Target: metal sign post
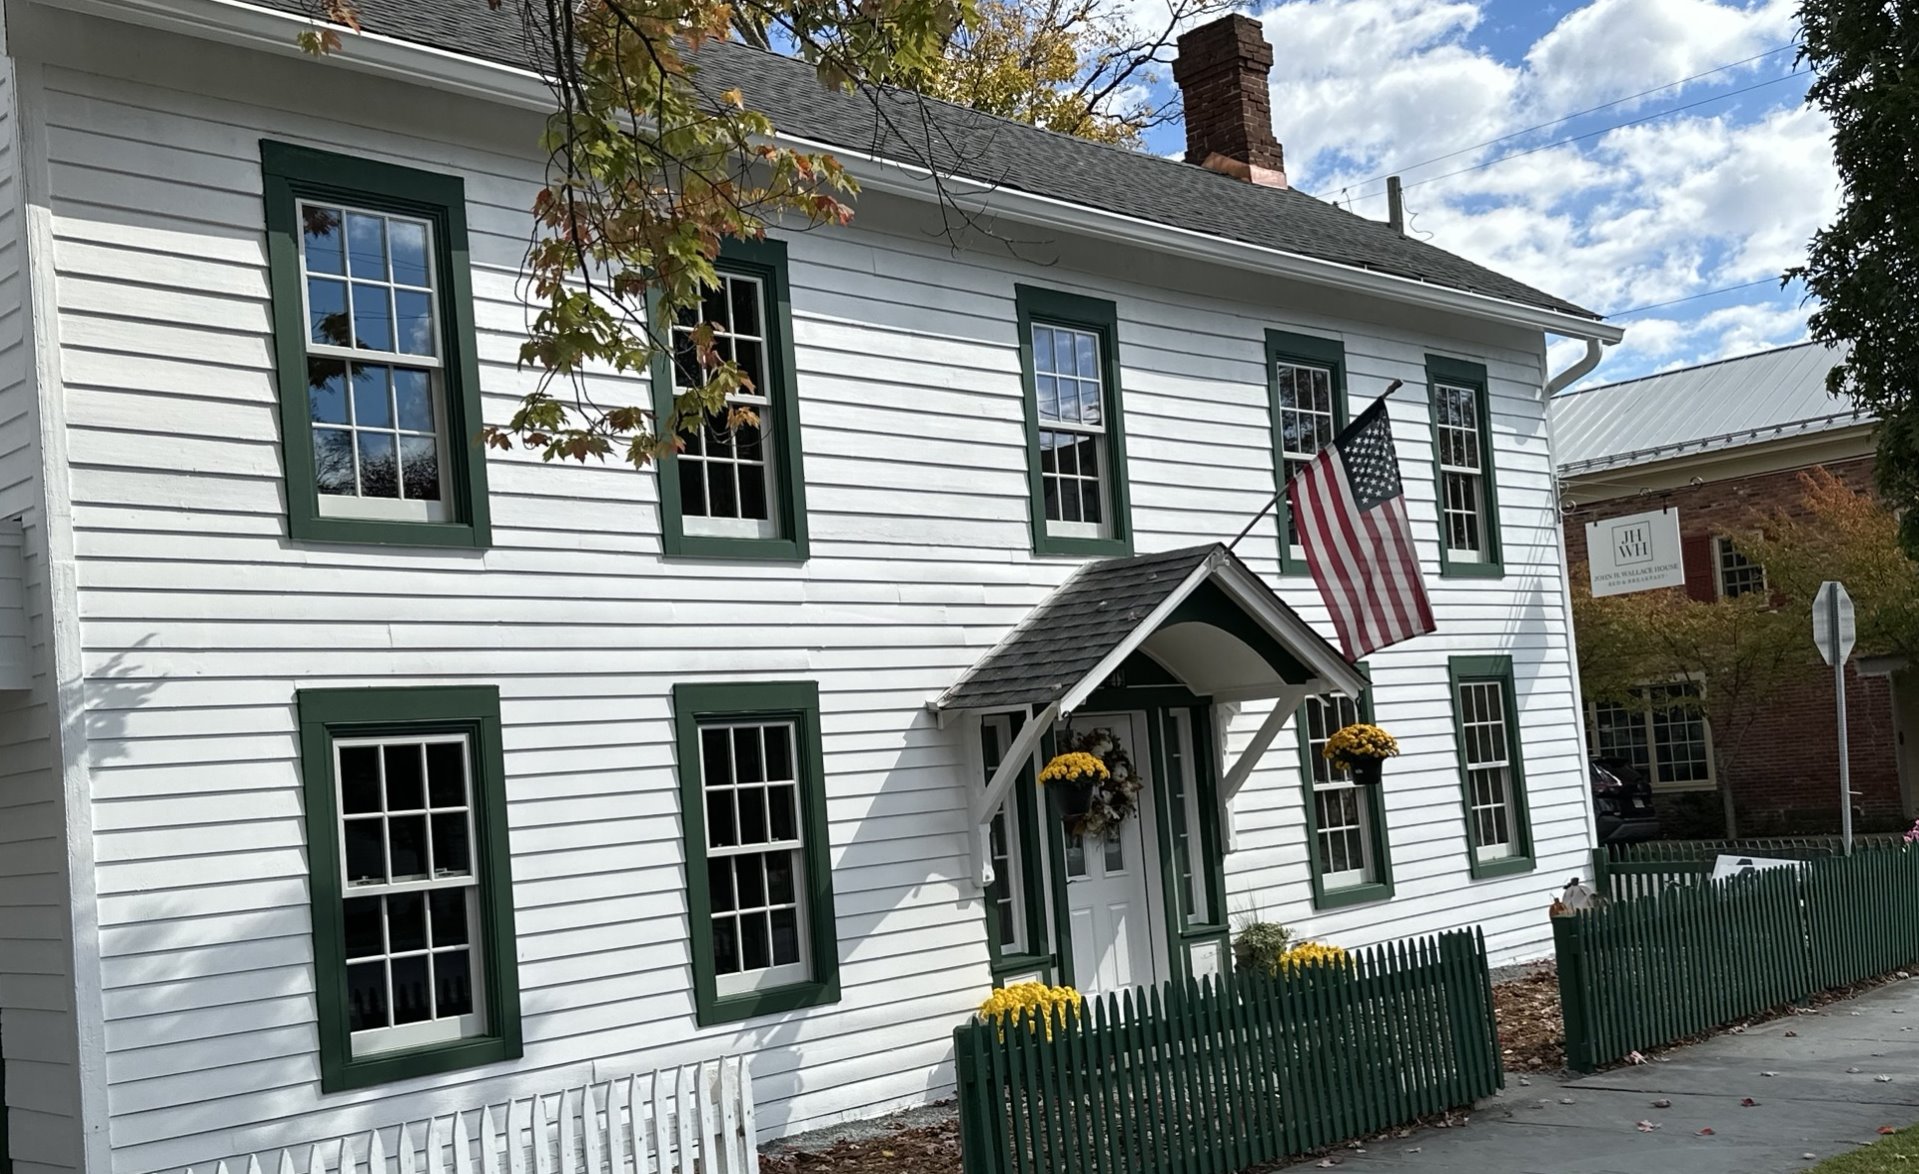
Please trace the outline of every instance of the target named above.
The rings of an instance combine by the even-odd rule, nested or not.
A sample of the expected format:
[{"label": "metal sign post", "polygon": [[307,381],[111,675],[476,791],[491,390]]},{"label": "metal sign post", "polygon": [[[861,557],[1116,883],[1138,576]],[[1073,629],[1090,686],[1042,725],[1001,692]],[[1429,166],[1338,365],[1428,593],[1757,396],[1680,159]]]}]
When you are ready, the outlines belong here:
[{"label": "metal sign post", "polygon": [[1852,847],[1852,822],[1845,680],[1845,665],[1856,642],[1856,623],[1853,603],[1843,584],[1837,581],[1824,581],[1816,595],[1812,606],[1813,638],[1825,662],[1833,667],[1836,705],[1836,726],[1839,766],[1843,851],[1849,855]]}]

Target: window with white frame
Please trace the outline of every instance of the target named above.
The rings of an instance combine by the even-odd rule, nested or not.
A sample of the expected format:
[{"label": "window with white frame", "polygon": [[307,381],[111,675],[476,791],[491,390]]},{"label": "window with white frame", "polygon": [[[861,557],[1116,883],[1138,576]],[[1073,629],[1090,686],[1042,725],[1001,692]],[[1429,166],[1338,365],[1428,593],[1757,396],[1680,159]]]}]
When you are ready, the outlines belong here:
[{"label": "window with white frame", "polygon": [[809,978],[804,876],[805,864],[796,725],[791,719],[774,721],[702,722],[699,731],[714,974],[720,996],[803,981]]},{"label": "window with white frame", "polygon": [[446,459],[445,395],[433,225],[428,220],[353,207],[349,204],[302,200],[296,206],[301,228],[299,250],[306,325],[307,393],[319,510],[322,515],[442,522],[448,518],[442,474]]},{"label": "window with white frame", "polygon": [[[1021,837],[1023,830],[1017,789],[994,811],[989,827],[989,848],[994,879],[988,887],[987,896],[1001,954],[1024,954],[1030,950],[1027,886]],[[984,718],[981,728],[984,775],[982,786],[992,778],[1013,738],[1012,719],[1002,716]]]},{"label": "window with white frame", "polygon": [[1737,550],[1729,538],[1715,537],[1714,542],[1718,592],[1720,598],[1730,599],[1751,593],[1764,593],[1767,585],[1764,567],[1750,560]]},{"label": "window with white frame", "polygon": [[[1277,394],[1283,483],[1307,465],[1319,451],[1331,442],[1337,432],[1334,371],[1327,367],[1280,361],[1275,364],[1275,383]],[[1286,539],[1290,548],[1299,548],[1298,530],[1290,510],[1285,510]]]},{"label": "window with white frame", "polygon": [[1322,751],[1334,732],[1362,720],[1356,701],[1338,693],[1308,698],[1302,707],[1305,724],[1303,752],[1312,783],[1313,830],[1320,883],[1325,890],[1373,883],[1380,879],[1374,859],[1371,796],[1354,782],[1348,770],[1327,760]]},{"label": "window with white frame", "polygon": [[1484,455],[1481,443],[1480,395],[1476,388],[1436,383],[1433,388],[1436,439],[1440,481],[1439,487],[1442,535],[1451,562],[1482,561],[1488,554]]},{"label": "window with white frame", "polygon": [[705,291],[699,310],[684,310],[674,328],[674,380],[676,393],[704,386],[708,376],[700,364],[693,336],[699,325],[708,326],[719,359],[736,363],[750,383],[727,395],[724,406],[682,432],[683,447],[676,458],[681,516],[687,533],[755,538],[776,537],[778,479],[771,449],[774,442],[770,424],[774,408],[769,381],[769,302],[766,282],[759,276],[721,270],[718,285]]},{"label": "window with white frame", "polygon": [[1678,790],[1716,787],[1709,730],[1699,705],[1700,689],[1694,681],[1643,685],[1633,689],[1630,705],[1614,701],[1588,703],[1588,738],[1595,757],[1627,762],[1657,787]]},{"label": "window with white frame", "polygon": [[341,918],[345,947],[347,1014],[352,1056],[358,1057],[485,1035],[479,880],[474,871],[473,749],[466,734],[439,734],[414,737],[338,738],[333,743],[343,894]]},{"label": "window with white frame", "polygon": [[1162,728],[1175,878],[1182,926],[1211,924],[1211,904],[1207,885],[1206,854],[1203,840],[1199,790],[1193,771],[1194,755],[1190,712],[1178,709],[1167,709]]},{"label": "window with white frame", "polygon": [[1464,680],[1458,686],[1459,723],[1462,735],[1469,812],[1475,856],[1482,861],[1500,859],[1521,853],[1511,754],[1513,746],[1501,683],[1495,680]]},{"label": "window with white frame", "polygon": [[1050,534],[1069,537],[1105,537],[1111,533],[1107,511],[1111,473],[1107,441],[1106,394],[1100,335],[1094,331],[1034,321],[1031,330],[1044,508]]}]

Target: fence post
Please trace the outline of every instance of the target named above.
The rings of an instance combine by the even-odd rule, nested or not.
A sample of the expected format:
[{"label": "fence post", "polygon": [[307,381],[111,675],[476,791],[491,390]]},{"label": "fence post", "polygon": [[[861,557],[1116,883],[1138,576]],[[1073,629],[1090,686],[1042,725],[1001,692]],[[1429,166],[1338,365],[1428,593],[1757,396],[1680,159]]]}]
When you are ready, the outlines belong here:
[{"label": "fence post", "polygon": [[1608,899],[1617,899],[1613,890],[1610,851],[1606,846],[1601,845],[1591,849],[1591,868],[1593,879],[1593,888],[1595,893]]},{"label": "fence post", "polygon": [[1593,1070],[1591,1026],[1585,996],[1587,984],[1586,963],[1583,938],[1579,931],[1582,914],[1571,914],[1552,918],[1558,984],[1565,1032],[1567,1065],[1575,1071],[1588,1072]]},{"label": "fence post", "polygon": [[992,1141],[994,1134],[988,1115],[998,1111],[1000,1107],[992,1102],[997,1091],[981,1079],[976,1052],[978,1025],[964,1024],[954,1029],[957,1095],[959,1102],[958,1120],[962,1155],[962,1169],[968,1174],[993,1174],[996,1160]]}]

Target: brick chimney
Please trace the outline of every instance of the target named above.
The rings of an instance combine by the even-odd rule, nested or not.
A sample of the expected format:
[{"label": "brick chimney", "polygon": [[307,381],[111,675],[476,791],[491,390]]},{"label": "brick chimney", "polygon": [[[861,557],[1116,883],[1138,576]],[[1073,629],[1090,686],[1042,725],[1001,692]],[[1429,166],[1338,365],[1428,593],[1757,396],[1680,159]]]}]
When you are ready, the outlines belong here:
[{"label": "brick chimney", "polygon": [[1173,75],[1182,92],[1187,140],[1186,161],[1256,184],[1286,187],[1281,146],[1273,134],[1267,77],[1275,56],[1257,21],[1235,13],[1185,33],[1178,40]]}]

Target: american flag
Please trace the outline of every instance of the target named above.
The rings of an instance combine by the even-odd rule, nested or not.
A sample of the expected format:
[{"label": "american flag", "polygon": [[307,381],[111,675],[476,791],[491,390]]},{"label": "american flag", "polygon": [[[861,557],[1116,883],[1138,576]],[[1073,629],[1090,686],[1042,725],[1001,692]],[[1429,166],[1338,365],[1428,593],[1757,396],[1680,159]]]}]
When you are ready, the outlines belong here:
[{"label": "american flag", "polygon": [[1382,397],[1336,437],[1293,477],[1288,488],[1290,505],[1308,565],[1331,612],[1340,643],[1349,661],[1355,661],[1375,650],[1434,630],[1435,624],[1418,565],[1385,403]]}]

